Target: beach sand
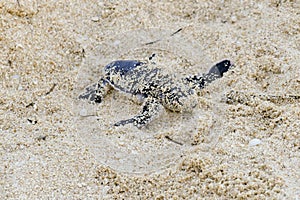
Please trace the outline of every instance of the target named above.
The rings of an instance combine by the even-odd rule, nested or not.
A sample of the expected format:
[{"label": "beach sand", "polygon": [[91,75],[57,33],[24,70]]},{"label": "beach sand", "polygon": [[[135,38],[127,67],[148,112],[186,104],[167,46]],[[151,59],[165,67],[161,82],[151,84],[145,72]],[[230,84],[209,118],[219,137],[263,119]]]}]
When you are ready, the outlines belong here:
[{"label": "beach sand", "polygon": [[[31,1],[1,0],[0,5],[0,81],[0,199],[300,199],[300,64],[300,1],[294,1],[196,1],[121,1]],[[130,125],[116,128],[110,125],[140,112],[141,106],[127,96],[115,91],[109,92],[102,105],[94,105],[76,99],[86,86],[97,81],[102,74],[102,68],[111,61],[121,59],[133,59],[146,60],[154,53],[153,63],[168,73],[181,77],[191,74],[204,73],[213,65],[223,59],[230,59],[236,65],[224,77],[212,83],[199,93],[198,105],[192,113],[173,113],[166,110],[146,127],[139,129]],[[158,41],[153,44],[145,44],[153,41]]]}]

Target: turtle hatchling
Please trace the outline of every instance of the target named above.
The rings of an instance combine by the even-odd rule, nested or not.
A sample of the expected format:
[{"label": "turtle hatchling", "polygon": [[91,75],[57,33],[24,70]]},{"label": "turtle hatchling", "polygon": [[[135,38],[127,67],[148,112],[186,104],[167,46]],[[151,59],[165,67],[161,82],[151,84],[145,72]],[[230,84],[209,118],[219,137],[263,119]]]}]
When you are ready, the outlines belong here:
[{"label": "turtle hatchling", "polygon": [[132,124],[137,127],[142,127],[149,123],[154,118],[159,115],[160,111],[164,108],[177,112],[188,112],[193,110],[197,104],[197,91],[203,88],[210,83],[217,79],[222,77],[224,73],[228,71],[232,64],[229,60],[224,60],[216,64],[206,74],[190,76],[178,79],[175,75],[168,74],[164,74],[162,70],[154,65],[149,63],[136,60],[118,60],[108,64],[104,68],[104,76],[101,77],[99,81],[89,86],[85,90],[85,92],[79,95],[79,99],[86,99],[91,102],[96,103],[101,103],[108,91],[114,89],[135,96],[143,102],[141,112],[131,118],[119,121],[113,125],[116,126],[122,126],[128,124]]}]

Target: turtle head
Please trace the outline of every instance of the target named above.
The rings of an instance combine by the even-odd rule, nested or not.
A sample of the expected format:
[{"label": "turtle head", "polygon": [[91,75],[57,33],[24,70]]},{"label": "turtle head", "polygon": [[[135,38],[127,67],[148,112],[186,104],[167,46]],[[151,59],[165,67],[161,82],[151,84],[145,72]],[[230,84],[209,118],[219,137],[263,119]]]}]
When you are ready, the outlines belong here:
[{"label": "turtle head", "polygon": [[233,65],[231,61],[229,60],[224,60],[220,62],[213,66],[210,70],[208,74],[214,74],[219,77],[222,77],[224,73],[228,71],[231,66]]}]

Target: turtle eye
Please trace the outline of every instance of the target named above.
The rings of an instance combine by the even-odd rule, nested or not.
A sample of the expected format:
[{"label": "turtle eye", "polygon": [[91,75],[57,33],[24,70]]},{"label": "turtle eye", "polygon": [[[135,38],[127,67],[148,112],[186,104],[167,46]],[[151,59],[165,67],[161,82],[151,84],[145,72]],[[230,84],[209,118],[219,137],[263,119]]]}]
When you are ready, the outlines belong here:
[{"label": "turtle eye", "polygon": [[223,73],[227,72],[229,68],[231,65],[231,64],[230,60],[224,60],[216,64],[217,67],[222,77]]},{"label": "turtle eye", "polygon": [[217,64],[218,67],[229,67],[231,64],[230,60],[224,60],[218,63]]}]

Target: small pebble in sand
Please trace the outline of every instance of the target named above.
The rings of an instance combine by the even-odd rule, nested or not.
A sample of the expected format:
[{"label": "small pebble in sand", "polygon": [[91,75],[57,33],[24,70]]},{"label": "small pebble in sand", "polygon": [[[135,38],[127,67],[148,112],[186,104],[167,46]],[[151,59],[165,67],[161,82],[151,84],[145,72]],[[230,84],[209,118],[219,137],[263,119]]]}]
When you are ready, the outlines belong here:
[{"label": "small pebble in sand", "polygon": [[113,42],[113,45],[116,46],[120,45],[121,41],[119,40],[117,40]]},{"label": "small pebble in sand", "polygon": [[81,109],[79,114],[81,115],[79,116],[84,116],[82,117],[87,116],[87,110],[83,108],[84,109]]},{"label": "small pebble in sand", "polygon": [[237,18],[234,14],[232,17],[231,15],[230,21],[231,19],[231,23],[236,23],[237,22]]},{"label": "small pebble in sand", "polygon": [[255,146],[261,144],[261,140],[256,138],[251,140],[250,140],[248,145],[251,146]]},{"label": "small pebble in sand", "polygon": [[12,79],[19,79],[21,77],[17,74],[16,74],[12,76]]},{"label": "small pebble in sand", "polygon": [[91,19],[93,22],[97,22],[101,19],[99,17],[95,16],[96,17],[92,17]]}]

